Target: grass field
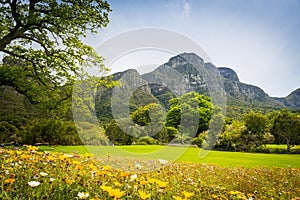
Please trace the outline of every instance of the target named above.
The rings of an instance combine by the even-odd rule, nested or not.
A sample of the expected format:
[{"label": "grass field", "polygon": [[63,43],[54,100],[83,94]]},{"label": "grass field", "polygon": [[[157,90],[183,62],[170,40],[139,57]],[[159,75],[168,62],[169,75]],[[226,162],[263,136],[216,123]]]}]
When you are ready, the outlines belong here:
[{"label": "grass field", "polygon": [[[234,166],[257,167],[263,166],[272,167],[300,167],[300,155],[280,154],[267,154],[253,153],[231,152],[213,151],[207,152],[195,147],[177,147],[153,145],[135,145],[133,146],[119,146],[115,147],[109,146],[62,146],[48,147],[44,146],[40,148],[41,150],[63,152],[76,153],[80,154],[89,153],[102,157],[109,156],[122,156],[140,158],[162,159],[167,160],[174,160],[191,162],[200,163],[216,164],[220,166]],[[202,158],[200,153],[207,155]]]},{"label": "grass field", "polygon": [[[274,148],[281,149],[287,149],[287,145],[282,144],[278,145],[272,144],[266,145],[267,148],[269,148],[276,149]],[[293,145],[291,149],[300,149],[300,145],[295,145],[294,147]]]}]

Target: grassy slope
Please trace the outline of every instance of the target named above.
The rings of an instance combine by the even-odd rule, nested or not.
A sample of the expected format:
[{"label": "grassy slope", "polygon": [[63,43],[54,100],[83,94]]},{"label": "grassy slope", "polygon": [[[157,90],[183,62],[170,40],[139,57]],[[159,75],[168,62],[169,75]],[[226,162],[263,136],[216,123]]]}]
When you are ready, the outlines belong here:
[{"label": "grassy slope", "polygon": [[[52,149],[49,147],[41,147],[41,150],[50,150],[66,152],[81,153],[93,153],[94,155],[105,156],[111,155],[120,156],[125,156],[143,158],[149,158],[158,159],[160,158],[168,160],[176,158],[176,160],[183,161],[205,163],[212,163],[223,166],[238,166],[255,167],[259,166],[278,167],[300,167],[300,155],[274,154],[243,153],[239,152],[227,152],[215,151],[205,152],[198,148],[173,147],[155,146],[142,146],[136,145],[134,146],[122,146],[118,147],[104,146],[100,147],[92,146],[84,147],[86,146],[57,146]],[[200,152],[205,153],[203,154],[209,153],[202,158],[198,157]],[[149,154],[151,152],[154,154]]]}]

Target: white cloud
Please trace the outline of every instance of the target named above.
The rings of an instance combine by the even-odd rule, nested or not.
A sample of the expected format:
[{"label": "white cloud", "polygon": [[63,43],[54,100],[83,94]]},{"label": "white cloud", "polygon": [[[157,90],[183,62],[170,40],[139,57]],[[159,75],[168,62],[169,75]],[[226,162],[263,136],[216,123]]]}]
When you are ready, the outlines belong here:
[{"label": "white cloud", "polygon": [[182,15],[183,15],[185,19],[189,20],[190,14],[190,10],[191,6],[190,8],[190,2],[183,0],[181,1],[182,5]]},{"label": "white cloud", "polygon": [[191,5],[190,1],[186,0],[179,0],[175,1],[171,0],[166,6],[169,10],[172,16],[173,17],[177,19],[181,19],[189,21],[190,19]]}]

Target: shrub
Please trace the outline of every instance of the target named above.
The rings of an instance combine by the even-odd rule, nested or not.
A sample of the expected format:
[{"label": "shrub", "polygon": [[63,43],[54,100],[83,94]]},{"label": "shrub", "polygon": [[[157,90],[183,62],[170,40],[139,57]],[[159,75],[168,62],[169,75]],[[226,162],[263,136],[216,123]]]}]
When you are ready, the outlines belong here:
[{"label": "shrub", "polygon": [[106,135],[105,136],[105,131],[103,128],[88,122],[78,122],[77,125],[78,132],[81,140],[83,144],[88,145],[108,145],[108,139]]},{"label": "shrub", "polygon": [[204,139],[200,136],[199,136],[195,138],[193,138],[192,143],[193,145],[197,145],[200,149],[202,146],[202,144]]},{"label": "shrub", "polygon": [[5,121],[1,121],[3,122],[0,122],[0,143],[16,142],[20,142],[20,138],[17,136],[18,130],[14,125],[9,123]]},{"label": "shrub", "polygon": [[154,145],[159,144],[158,140],[155,139],[151,137],[147,136],[139,138],[136,142],[137,145]]}]

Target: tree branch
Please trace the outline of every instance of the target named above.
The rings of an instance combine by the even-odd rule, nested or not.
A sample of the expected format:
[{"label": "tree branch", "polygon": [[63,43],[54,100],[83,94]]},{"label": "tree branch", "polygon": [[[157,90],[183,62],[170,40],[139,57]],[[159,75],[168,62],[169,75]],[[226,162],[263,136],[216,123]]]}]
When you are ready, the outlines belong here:
[{"label": "tree branch", "polygon": [[49,51],[47,47],[46,48],[45,44],[38,40],[39,39],[34,38],[34,35],[32,38],[30,34],[22,34],[24,35],[20,35],[15,38],[20,38],[27,39],[36,43],[40,45],[45,51],[47,55],[49,55]]},{"label": "tree branch", "polygon": [[19,18],[19,13],[17,11],[17,0],[13,0],[13,1],[9,3],[9,4],[11,8],[12,16],[16,23],[16,26],[14,27],[18,27],[17,28],[21,26],[22,24],[22,23]]}]

